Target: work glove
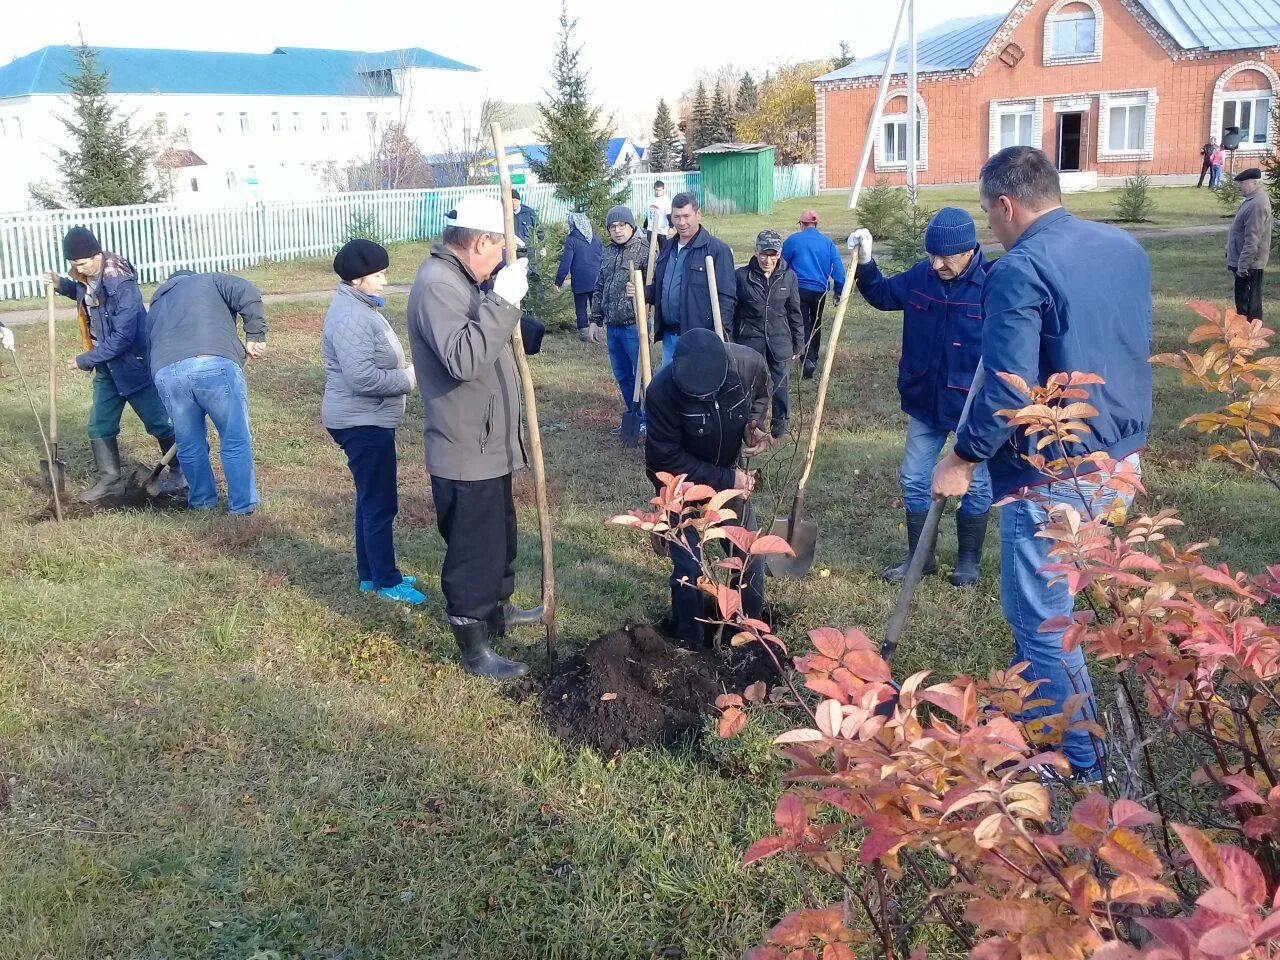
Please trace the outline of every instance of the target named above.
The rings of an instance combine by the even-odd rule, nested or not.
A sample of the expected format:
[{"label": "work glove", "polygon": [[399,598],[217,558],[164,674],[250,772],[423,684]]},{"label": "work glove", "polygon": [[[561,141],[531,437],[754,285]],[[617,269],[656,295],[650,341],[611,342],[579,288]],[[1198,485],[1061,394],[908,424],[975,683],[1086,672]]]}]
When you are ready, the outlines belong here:
[{"label": "work glove", "polygon": [[522,258],[506,266],[497,273],[493,281],[493,293],[512,306],[519,307],[523,299],[527,295],[529,288],[528,271],[529,263],[527,259]]},{"label": "work glove", "polygon": [[8,327],[0,322],[0,347],[15,353],[15,342],[13,333]]},{"label": "work glove", "polygon": [[850,250],[858,249],[858,264],[865,265],[872,261],[873,239],[870,231],[864,228],[859,228],[849,235],[847,245]]}]

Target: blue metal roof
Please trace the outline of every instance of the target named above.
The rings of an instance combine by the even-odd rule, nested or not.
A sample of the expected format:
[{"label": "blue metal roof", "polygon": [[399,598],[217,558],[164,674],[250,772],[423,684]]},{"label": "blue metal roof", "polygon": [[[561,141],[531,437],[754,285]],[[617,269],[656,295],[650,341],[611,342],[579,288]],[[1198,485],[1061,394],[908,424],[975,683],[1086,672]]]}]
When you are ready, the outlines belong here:
[{"label": "blue metal roof", "polygon": [[[950,20],[917,35],[917,68],[919,73],[964,70],[971,66],[981,51],[1007,17],[1007,13]],[[852,79],[880,76],[883,72],[888,54],[886,50],[819,77],[820,81]],[[904,42],[896,51],[894,73],[907,71],[908,47]]]},{"label": "blue metal roof", "polygon": [[614,137],[609,139],[606,145],[606,161],[607,165],[612,166],[617,162],[618,157],[627,141],[627,137]]},{"label": "blue metal roof", "polygon": [[1173,38],[1184,49],[1212,52],[1280,46],[1280,5],[1273,0],[1139,0],[1142,6]]},{"label": "blue metal roof", "polygon": [[[108,71],[111,93],[140,93],[327,96],[368,96],[371,92],[367,80],[360,74],[402,67],[415,67],[467,71],[478,69],[419,48],[375,52],[279,47],[269,54],[105,47],[97,48],[99,65]],[[0,98],[67,92],[64,77],[75,69],[71,46],[48,46],[0,67]]]}]

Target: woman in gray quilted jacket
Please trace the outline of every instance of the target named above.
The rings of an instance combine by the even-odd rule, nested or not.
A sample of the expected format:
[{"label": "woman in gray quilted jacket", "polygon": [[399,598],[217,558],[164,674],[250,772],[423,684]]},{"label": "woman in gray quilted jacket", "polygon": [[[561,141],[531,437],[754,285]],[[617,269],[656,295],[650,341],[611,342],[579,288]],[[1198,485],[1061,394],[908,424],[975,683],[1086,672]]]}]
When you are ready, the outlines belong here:
[{"label": "woman in gray quilted jacket", "polygon": [[386,249],[370,241],[355,239],[346,244],[335,257],[334,270],[342,279],[325,316],[322,341],[325,384],[321,421],[346,454],[355,485],[355,544],[358,576],[362,593],[375,591],[384,598],[416,605],[426,599],[414,585],[417,578],[404,576],[396,564],[392,527],[398,511],[397,472],[395,433],[405,413],[406,396],[415,386],[415,374],[392,327],[379,312],[389,259]]}]

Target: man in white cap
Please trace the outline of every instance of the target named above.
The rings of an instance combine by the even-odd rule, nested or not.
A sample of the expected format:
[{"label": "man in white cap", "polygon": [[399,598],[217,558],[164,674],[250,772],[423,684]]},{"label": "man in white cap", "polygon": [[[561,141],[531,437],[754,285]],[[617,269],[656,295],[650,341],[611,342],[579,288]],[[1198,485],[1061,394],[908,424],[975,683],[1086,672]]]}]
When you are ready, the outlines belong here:
[{"label": "man in white cap", "polygon": [[528,291],[527,259],[499,271],[504,252],[503,203],[493,197],[467,196],[448,213],[443,238],[417,272],[408,303],[408,327],[416,378],[424,405],[425,458],[437,514],[437,526],[447,545],[440,578],[448,618],[467,672],[502,680],[524,675],[527,665],[495,654],[490,642],[504,635],[507,625],[538,622],[542,610],[521,611],[509,602],[515,588],[516,518],[512,494],[512,472],[529,466],[521,431],[521,388],[510,338],[521,317],[520,303]]}]

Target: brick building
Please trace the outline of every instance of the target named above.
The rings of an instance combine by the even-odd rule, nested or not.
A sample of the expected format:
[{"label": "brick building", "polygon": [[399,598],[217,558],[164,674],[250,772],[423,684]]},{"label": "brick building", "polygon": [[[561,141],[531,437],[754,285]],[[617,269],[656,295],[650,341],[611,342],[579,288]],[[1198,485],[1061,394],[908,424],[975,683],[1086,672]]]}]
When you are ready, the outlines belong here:
[{"label": "brick building", "polygon": [[[1100,177],[1125,176],[1142,169],[1153,175],[1198,174],[1201,146],[1228,126],[1240,126],[1242,142],[1234,160],[1235,169],[1254,163],[1275,144],[1272,110],[1280,96],[1280,0],[1020,0],[1010,13],[951,21],[919,35],[917,44],[918,82],[917,112],[918,178],[921,183],[974,182],[985,159],[1005,146],[1027,144],[1044,149],[1064,173],[1064,187],[1087,188]],[[822,187],[850,186],[888,51],[815,79],[818,154]],[[906,169],[906,49],[899,48],[868,177],[903,183]]]}]

